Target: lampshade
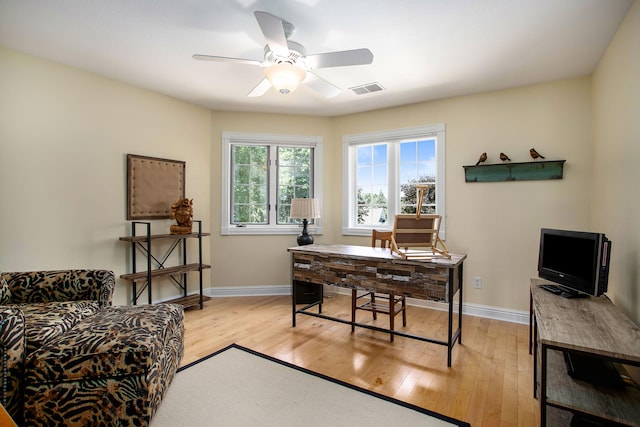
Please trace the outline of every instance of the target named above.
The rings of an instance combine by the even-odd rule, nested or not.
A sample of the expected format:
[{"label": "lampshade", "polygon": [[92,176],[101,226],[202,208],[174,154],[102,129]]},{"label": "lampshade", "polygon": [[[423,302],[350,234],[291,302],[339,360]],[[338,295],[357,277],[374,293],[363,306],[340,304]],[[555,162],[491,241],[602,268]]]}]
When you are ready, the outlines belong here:
[{"label": "lampshade", "polygon": [[318,199],[310,199],[300,198],[298,199],[292,199],[290,215],[290,218],[295,219],[303,219],[320,218],[320,214],[319,203]]},{"label": "lampshade", "polygon": [[270,82],[277,91],[283,94],[288,94],[296,89],[306,77],[306,71],[288,62],[275,64],[270,66],[264,70],[264,75]]}]

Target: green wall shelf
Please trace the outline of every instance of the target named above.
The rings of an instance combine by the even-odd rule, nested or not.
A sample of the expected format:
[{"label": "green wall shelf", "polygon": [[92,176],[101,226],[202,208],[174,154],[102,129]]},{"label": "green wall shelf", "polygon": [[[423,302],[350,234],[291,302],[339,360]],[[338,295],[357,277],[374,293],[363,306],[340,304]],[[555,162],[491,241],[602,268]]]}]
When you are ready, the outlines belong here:
[{"label": "green wall shelf", "polygon": [[538,161],[530,162],[491,164],[474,166],[462,166],[465,170],[465,182],[490,182],[513,181],[536,180],[550,180],[563,178],[563,166],[566,160],[555,160],[551,161]]}]

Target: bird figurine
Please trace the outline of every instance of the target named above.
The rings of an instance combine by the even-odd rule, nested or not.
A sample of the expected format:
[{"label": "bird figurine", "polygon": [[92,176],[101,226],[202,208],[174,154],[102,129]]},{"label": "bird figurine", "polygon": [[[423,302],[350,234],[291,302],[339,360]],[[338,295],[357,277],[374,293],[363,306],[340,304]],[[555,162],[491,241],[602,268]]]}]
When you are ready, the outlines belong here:
[{"label": "bird figurine", "polygon": [[479,158],[478,162],[476,164],[477,167],[480,163],[484,163],[487,159],[487,154],[485,151],[484,154],[483,152]]},{"label": "bird figurine", "polygon": [[533,148],[530,149],[530,154],[534,161],[536,161],[538,158],[545,159],[545,157],[541,155]]},{"label": "bird figurine", "polygon": [[504,162],[508,161],[512,161],[511,160],[507,155],[502,152],[501,152],[499,156],[500,160]]}]

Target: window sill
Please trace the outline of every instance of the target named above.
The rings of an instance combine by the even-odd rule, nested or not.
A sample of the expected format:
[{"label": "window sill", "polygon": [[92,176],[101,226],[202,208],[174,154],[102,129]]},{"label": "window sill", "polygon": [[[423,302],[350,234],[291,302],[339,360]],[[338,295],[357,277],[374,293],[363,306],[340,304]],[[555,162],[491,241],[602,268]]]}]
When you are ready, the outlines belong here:
[{"label": "window sill", "polygon": [[342,233],[342,235],[361,236],[371,236],[372,232],[374,228],[379,231],[393,231],[393,229],[391,228],[375,227],[371,228],[343,228]]},{"label": "window sill", "polygon": [[[363,236],[370,237],[374,228],[379,231],[393,231],[393,228],[374,227],[372,228],[366,228],[368,229],[360,228],[342,228],[342,235],[349,236]],[[446,242],[445,233],[442,227],[440,230],[439,237]],[[310,233],[313,234],[315,233]],[[317,233],[320,234],[322,233]]]},{"label": "window sill", "polygon": [[[221,235],[298,235],[303,231],[301,226],[290,227],[282,226],[278,227],[268,226],[247,225],[245,226],[226,226],[221,227]],[[309,234],[314,235],[323,235],[323,227],[309,226],[308,229]]]}]

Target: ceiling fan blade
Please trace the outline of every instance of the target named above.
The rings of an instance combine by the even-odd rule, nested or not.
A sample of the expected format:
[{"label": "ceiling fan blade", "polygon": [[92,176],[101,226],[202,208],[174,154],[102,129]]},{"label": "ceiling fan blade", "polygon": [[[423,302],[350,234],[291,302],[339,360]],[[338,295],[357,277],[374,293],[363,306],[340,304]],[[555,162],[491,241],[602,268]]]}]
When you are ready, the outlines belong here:
[{"label": "ceiling fan blade", "polygon": [[364,48],[362,49],[358,49],[317,54],[307,55],[305,58],[305,62],[309,69],[324,68],[343,66],[360,65],[370,64],[373,60],[373,53],[368,49]]},{"label": "ceiling fan blade", "polygon": [[313,90],[326,97],[327,98],[331,98],[337,96],[341,91],[341,89],[312,73],[308,72],[307,77],[303,83]]},{"label": "ceiling fan blade", "polygon": [[265,77],[253,90],[249,92],[248,97],[256,97],[264,95],[272,86],[272,85],[269,80],[268,81]]},{"label": "ceiling fan blade", "polygon": [[286,58],[289,56],[289,51],[286,37],[282,20],[279,18],[269,13],[261,11],[255,11],[254,14],[270,49],[275,55]]},{"label": "ceiling fan blade", "polygon": [[193,59],[206,61],[225,62],[229,62],[250,65],[261,65],[261,62],[255,60],[236,58],[217,56],[203,55],[199,54],[195,54],[191,56]]}]

